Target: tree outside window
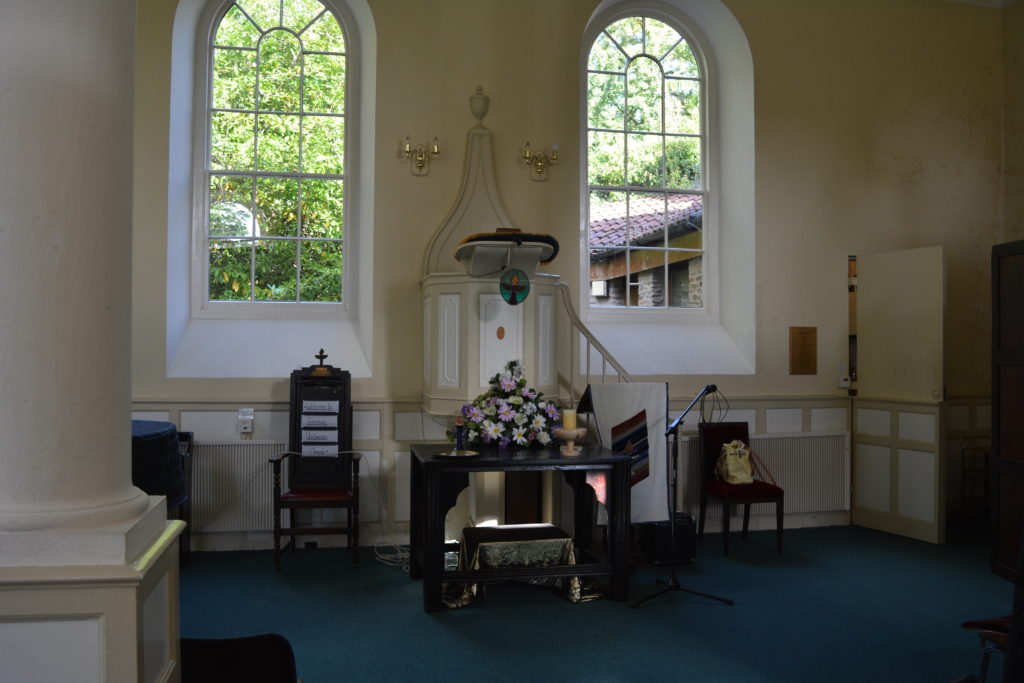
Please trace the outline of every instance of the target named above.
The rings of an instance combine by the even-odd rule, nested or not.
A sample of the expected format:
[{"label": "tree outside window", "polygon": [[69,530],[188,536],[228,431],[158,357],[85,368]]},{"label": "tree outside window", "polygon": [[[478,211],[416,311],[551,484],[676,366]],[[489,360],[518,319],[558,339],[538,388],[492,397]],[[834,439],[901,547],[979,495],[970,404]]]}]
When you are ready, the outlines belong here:
[{"label": "tree outside window", "polygon": [[589,53],[587,73],[587,111],[588,233],[590,297],[591,307],[664,308],[704,308],[703,261],[706,246],[703,232],[705,133],[703,126],[703,81],[699,63],[683,34],[665,22],[647,16],[632,16],[610,23],[593,42]]},{"label": "tree outside window", "polygon": [[221,301],[341,302],[345,222],[346,46],[344,31],[333,13],[317,0],[240,0],[229,5],[215,30],[211,46],[211,83],[208,113],[207,214],[208,300]]}]

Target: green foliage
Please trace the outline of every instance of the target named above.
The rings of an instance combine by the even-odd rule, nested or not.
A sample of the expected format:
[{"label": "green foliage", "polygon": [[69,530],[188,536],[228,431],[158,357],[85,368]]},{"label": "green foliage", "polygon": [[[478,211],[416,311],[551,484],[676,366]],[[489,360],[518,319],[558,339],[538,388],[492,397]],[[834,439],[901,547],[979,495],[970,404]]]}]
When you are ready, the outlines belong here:
[{"label": "green foliage", "polygon": [[214,39],[211,127],[209,230],[209,295],[212,300],[341,301],[342,245],[344,234],[345,37],[335,17],[317,0],[238,0],[225,12]]}]

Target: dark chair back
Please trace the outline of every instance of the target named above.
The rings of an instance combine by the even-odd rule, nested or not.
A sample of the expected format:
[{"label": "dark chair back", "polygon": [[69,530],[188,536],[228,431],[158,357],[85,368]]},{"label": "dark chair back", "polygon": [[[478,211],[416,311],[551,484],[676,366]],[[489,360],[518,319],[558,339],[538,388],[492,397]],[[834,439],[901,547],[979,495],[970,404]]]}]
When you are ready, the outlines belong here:
[{"label": "dark chair back", "polygon": [[296,665],[293,650],[288,640],[279,634],[267,633],[257,635],[233,638],[206,639],[180,638],[181,683],[297,683]]},{"label": "dark chair back", "polygon": [[738,439],[749,446],[748,424],[744,422],[721,422],[719,423],[700,423],[699,428],[700,444],[702,456],[701,461],[701,477],[703,483],[715,479],[715,466],[721,453],[722,444]]}]

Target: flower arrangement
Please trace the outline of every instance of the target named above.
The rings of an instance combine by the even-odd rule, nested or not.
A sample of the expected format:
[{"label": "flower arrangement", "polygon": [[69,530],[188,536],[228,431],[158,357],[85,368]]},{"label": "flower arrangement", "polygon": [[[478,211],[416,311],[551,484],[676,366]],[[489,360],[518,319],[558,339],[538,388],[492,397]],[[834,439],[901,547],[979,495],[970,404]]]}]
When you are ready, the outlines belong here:
[{"label": "flower arrangement", "polygon": [[[464,440],[466,444],[484,443],[505,448],[513,444],[518,446],[545,445],[551,442],[550,430],[562,416],[554,402],[544,399],[542,394],[526,386],[523,368],[518,360],[511,360],[504,366],[504,371],[491,377],[489,381],[490,389],[462,407],[459,416],[463,418]],[[450,439],[455,440],[457,426],[447,432]]]}]

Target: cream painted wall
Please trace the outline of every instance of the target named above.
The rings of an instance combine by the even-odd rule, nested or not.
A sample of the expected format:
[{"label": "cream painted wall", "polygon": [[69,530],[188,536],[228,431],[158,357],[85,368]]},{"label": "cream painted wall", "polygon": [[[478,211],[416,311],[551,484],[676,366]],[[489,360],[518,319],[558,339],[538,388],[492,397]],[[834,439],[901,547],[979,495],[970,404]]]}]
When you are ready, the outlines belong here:
[{"label": "cream painted wall", "polygon": [[[949,266],[948,386],[951,396],[985,395],[989,385],[988,253],[1001,236],[1002,28],[1003,10],[934,0],[725,0],[747,34],[753,56],[756,83],[758,303],[758,373],[752,376],[671,377],[672,396],[683,397],[712,380],[731,397],[836,396],[836,371],[846,360],[846,259],[849,254],[944,244]],[[493,133],[497,181],[509,214],[521,229],[555,234],[565,251],[550,267],[576,288],[579,273],[573,252],[579,242],[578,91],[579,37],[597,0],[370,0],[378,42],[374,251],[375,313],[373,378],[355,380],[353,394],[356,401],[417,401],[421,358],[420,288],[422,255],[433,232],[450,209],[460,183],[466,130],[473,124],[466,100],[478,83],[492,99],[486,123]],[[167,379],[164,375],[164,339],[169,41],[174,1],[139,0],[133,298],[133,397],[138,401],[285,401],[286,381]],[[788,375],[788,327],[818,326],[818,376]],[[444,152],[426,177],[414,177],[397,157],[398,144],[407,134],[420,143],[438,135]],[[545,183],[532,182],[516,157],[526,139],[537,145],[559,144],[562,160]]]},{"label": "cream painted wall", "polygon": [[998,242],[1005,242],[1024,239],[1024,3],[1014,2],[1004,11],[1003,34],[1005,62],[1005,87],[1006,99],[1005,122],[1006,148],[1005,169],[1005,206],[1004,233]]}]

